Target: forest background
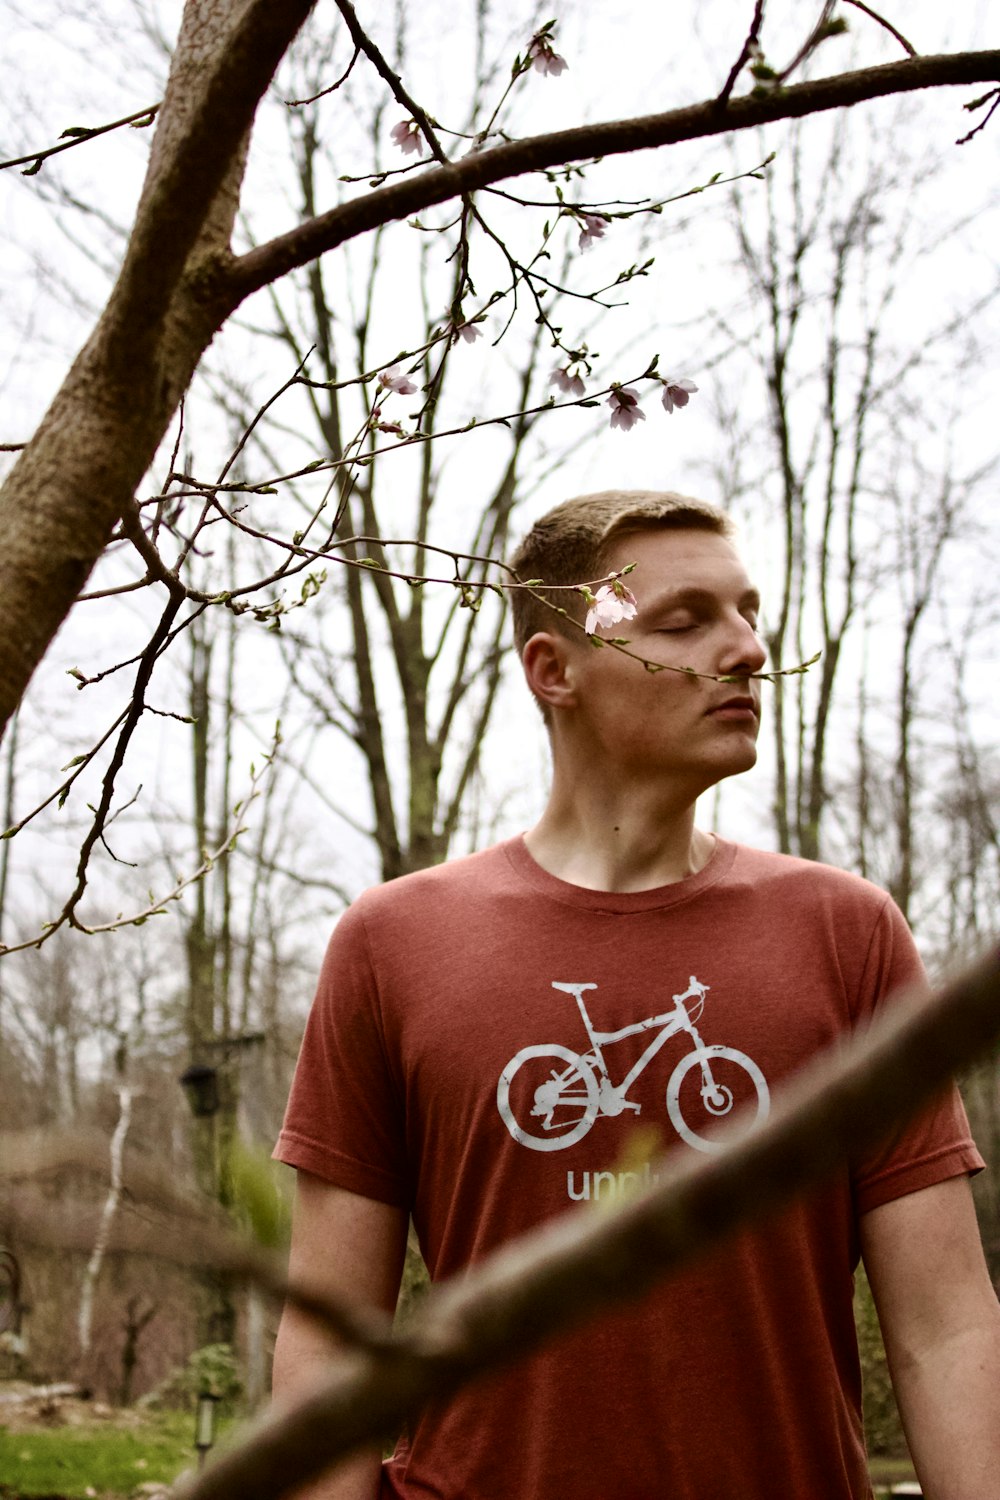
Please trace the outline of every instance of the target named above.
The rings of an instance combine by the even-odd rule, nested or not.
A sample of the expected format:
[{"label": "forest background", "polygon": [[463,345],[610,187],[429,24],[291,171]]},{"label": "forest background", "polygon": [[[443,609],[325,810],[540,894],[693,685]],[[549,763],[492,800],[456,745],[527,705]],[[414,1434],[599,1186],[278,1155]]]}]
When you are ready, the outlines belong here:
[{"label": "forest background", "polygon": [[[1,843],[0,1112],[5,1185],[3,1236],[32,1267],[31,1359],[111,1393],[145,1390],[201,1343],[241,1339],[252,1353],[251,1388],[263,1387],[262,1309],[201,1267],[150,1164],[233,1212],[246,1204],[234,1162],[273,1139],[323,943],[339,911],[365,887],[528,826],[544,800],[545,738],[511,661],[493,557],[559,498],[601,487],[664,487],[699,493],[732,509],[762,593],[771,667],[815,666],[770,685],[761,766],[719,791],[702,815],[724,835],[853,868],[888,887],[910,919],[933,974],[974,952],[995,921],[1000,873],[997,821],[997,439],[988,383],[998,336],[997,129],[962,110],[974,90],[923,92],[721,138],[554,169],[383,227],[253,293],[212,343],[138,493],[137,523],[117,530],[0,742]],[[496,8],[482,0],[452,13],[435,4],[368,7],[360,16],[383,64],[360,50],[343,6],[314,12],[260,107],[234,239],[245,252],[331,205],[420,169],[442,142],[458,157],[487,129],[515,137],[692,103],[719,93],[752,17],[725,4],[572,6]],[[109,294],[139,196],[181,9],[136,3],[18,10],[5,66],[3,157],[25,160],[0,174],[4,442],[11,467]],[[899,37],[846,4],[816,11],[850,26],[820,42],[796,80],[905,57]],[[925,2],[907,7],[905,39],[926,54],[990,46],[986,5],[952,16]],[[801,7],[773,7],[755,64],[763,91],[804,41]],[[982,1147],[1000,1158],[996,1067],[988,1062],[966,1080]],[[192,1119],[177,1083],[193,1067],[219,1088],[214,1111]],[[1000,1271],[1000,1199],[984,1180],[977,1199],[995,1274]],[[106,1213],[114,1146],[128,1192]]]}]

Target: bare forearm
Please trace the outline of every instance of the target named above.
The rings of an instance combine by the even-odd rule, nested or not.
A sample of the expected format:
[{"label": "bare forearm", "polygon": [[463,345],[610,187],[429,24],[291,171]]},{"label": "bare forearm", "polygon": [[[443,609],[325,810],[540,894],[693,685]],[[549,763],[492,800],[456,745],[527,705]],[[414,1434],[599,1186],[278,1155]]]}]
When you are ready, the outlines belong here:
[{"label": "bare forearm", "polygon": [[1000,1309],[986,1323],[948,1341],[926,1358],[901,1364],[893,1373],[894,1384],[913,1459],[927,1500],[1000,1500]]},{"label": "bare forearm", "polygon": [[[273,1373],[273,1398],[276,1409],[288,1408],[317,1385],[328,1370],[331,1355],[335,1352],[330,1343],[311,1325],[292,1310],[286,1310],[280,1325],[275,1346]],[[380,1487],[381,1454],[371,1449],[339,1463],[334,1470],[307,1487],[295,1490],[293,1500],[377,1500]]]},{"label": "bare forearm", "polygon": [[957,1176],[883,1204],[862,1217],[860,1227],[863,1253],[880,1320],[893,1383],[914,1462],[927,1500],[1000,1500],[1000,1310],[984,1259],[968,1179]]},{"label": "bare forearm", "polygon": [[[408,1218],[405,1209],[356,1195],[305,1172],[298,1172],[289,1267],[290,1281],[313,1289],[358,1310],[378,1309],[391,1314],[397,1298],[403,1263]],[[325,1327],[289,1303],[282,1317],[274,1354],[273,1389],[275,1405],[287,1408],[315,1388],[328,1371],[338,1346]],[[380,1489],[380,1452],[370,1449],[337,1466],[333,1473],[296,1494],[296,1500],[376,1500]]]}]

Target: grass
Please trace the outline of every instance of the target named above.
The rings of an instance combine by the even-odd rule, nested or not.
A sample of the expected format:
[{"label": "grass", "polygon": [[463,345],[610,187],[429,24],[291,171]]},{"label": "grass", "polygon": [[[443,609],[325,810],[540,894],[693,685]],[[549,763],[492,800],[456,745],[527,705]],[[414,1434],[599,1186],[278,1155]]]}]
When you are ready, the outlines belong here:
[{"label": "grass", "polygon": [[[194,1418],[190,1412],[170,1412],[147,1416],[141,1424],[115,1425],[111,1422],[14,1431],[0,1427],[0,1500],[12,1495],[27,1500],[50,1500],[56,1496],[70,1500],[101,1500],[130,1495],[144,1482],[169,1483],[197,1461],[193,1446]],[[876,1494],[886,1495],[891,1483],[915,1477],[908,1459],[872,1458],[870,1469]]]},{"label": "grass", "polygon": [[129,1495],[145,1482],[171,1482],[183,1470],[193,1466],[196,1456],[193,1448],[194,1418],[190,1413],[172,1412],[149,1417],[140,1425],[118,1426],[107,1424],[12,1431],[0,1427],[0,1496],[41,1497],[60,1496],[70,1500]]},{"label": "grass", "polygon": [[906,1458],[871,1457],[869,1466],[872,1482],[876,1496],[889,1496],[891,1484],[903,1481],[915,1479],[915,1472],[911,1462]]}]

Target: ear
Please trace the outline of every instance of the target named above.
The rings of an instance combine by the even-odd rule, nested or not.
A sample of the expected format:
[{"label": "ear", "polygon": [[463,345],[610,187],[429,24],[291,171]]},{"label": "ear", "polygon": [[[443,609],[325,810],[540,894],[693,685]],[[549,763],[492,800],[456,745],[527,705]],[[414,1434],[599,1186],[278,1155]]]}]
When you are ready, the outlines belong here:
[{"label": "ear", "polygon": [[574,706],[577,700],[576,653],[571,642],[558,632],[537,632],[527,642],[522,653],[522,663],[528,687],[539,702],[548,709],[561,709]]}]

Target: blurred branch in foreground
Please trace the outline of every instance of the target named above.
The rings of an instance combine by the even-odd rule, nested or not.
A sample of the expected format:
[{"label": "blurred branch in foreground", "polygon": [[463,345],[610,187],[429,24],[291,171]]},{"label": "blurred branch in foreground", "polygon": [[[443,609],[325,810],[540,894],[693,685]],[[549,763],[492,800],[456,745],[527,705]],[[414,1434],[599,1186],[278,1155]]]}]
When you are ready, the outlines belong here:
[{"label": "blurred branch in foreground", "polygon": [[531,1351],[546,1339],[615,1302],[635,1297],[745,1221],[764,1215],[825,1174],[848,1154],[878,1139],[1000,1033],[1000,947],[994,946],[983,959],[936,993],[915,995],[912,1003],[894,1004],[886,1017],[833,1057],[826,1056],[804,1071],[780,1099],[767,1125],[711,1156],[681,1161],[653,1189],[612,1212],[568,1214],[481,1263],[473,1272],[435,1291],[403,1336],[356,1346],[337,1362],[325,1384],[295,1410],[260,1424],[244,1442],[180,1488],[178,1500],[272,1500],[368,1440],[379,1439],[426,1400],[444,1398],[466,1381]]}]

